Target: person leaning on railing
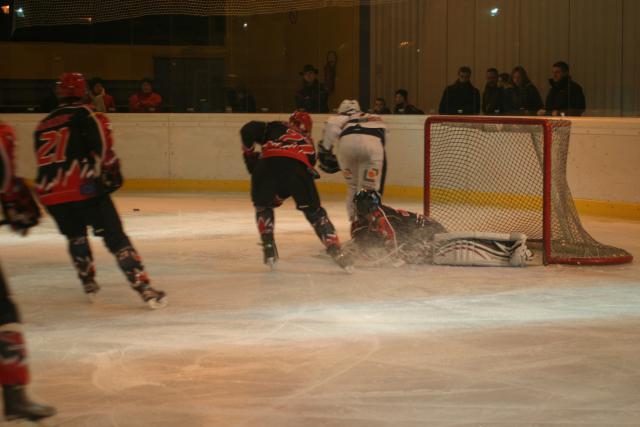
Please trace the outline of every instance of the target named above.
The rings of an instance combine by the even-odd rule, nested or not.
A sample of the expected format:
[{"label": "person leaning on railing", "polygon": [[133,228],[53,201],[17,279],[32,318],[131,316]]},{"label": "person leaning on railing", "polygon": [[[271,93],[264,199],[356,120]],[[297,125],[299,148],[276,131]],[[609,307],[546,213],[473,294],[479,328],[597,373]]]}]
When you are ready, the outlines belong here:
[{"label": "person leaning on railing", "polygon": [[513,85],[512,90],[509,92],[510,96],[511,109],[506,113],[514,115],[535,115],[539,109],[543,108],[542,99],[538,90],[531,81],[524,67],[520,66],[516,66],[513,70],[511,76],[511,81]]},{"label": "person leaning on railing", "polygon": [[467,66],[461,66],[458,71],[458,79],[452,84],[446,87],[443,93],[439,107],[439,114],[455,115],[458,114],[468,115],[480,113],[481,105],[481,100],[479,91],[475,88],[471,82],[471,68]]},{"label": "person leaning on railing", "polygon": [[107,94],[103,82],[99,77],[95,77],[89,81],[89,95],[92,104],[95,110],[101,112],[115,112],[116,110],[114,99],[112,96]]},{"label": "person leaning on railing", "polygon": [[573,80],[569,73],[569,65],[565,62],[559,61],[553,64],[552,71],[552,78],[548,79],[551,86],[546,99],[545,107],[538,110],[538,115],[544,115],[559,116],[563,115],[570,116],[580,116],[585,112],[586,106],[586,102],[582,87]]},{"label": "person leaning on railing", "polygon": [[160,112],[160,108],[162,103],[162,98],[159,94],[154,92],[153,89],[152,80],[148,78],[141,79],[140,91],[132,95],[129,99],[129,106],[130,112]]}]

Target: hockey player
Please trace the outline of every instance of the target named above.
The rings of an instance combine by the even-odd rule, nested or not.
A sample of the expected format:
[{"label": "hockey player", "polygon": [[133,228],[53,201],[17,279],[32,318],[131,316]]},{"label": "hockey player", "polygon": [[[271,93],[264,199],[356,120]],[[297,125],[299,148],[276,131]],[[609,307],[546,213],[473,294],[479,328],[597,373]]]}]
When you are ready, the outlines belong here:
[{"label": "hockey player", "polygon": [[[26,348],[21,328],[20,317],[16,306],[11,297],[4,276],[0,270],[0,383],[2,387],[4,406],[4,415],[7,420],[22,419],[36,420],[54,415],[56,411],[53,407],[33,402],[27,397],[25,389],[29,381],[28,365],[26,357]],[[10,127],[0,122],[0,198],[5,219],[4,223],[9,225],[13,231],[25,235],[28,229],[37,224],[40,216],[40,211],[30,191],[22,179],[14,176],[14,145],[15,137]]]},{"label": "hockey player", "polygon": [[378,263],[383,260],[389,259],[394,265],[428,263],[448,265],[504,266],[524,266],[533,256],[526,246],[526,236],[519,233],[506,234],[496,233],[465,232],[449,233],[440,223],[423,215],[392,208],[382,204],[378,193],[372,190],[363,189],[356,194],[354,201],[357,218],[352,227],[352,240],[348,251],[352,252],[354,256],[361,255]]},{"label": "hockey player", "polygon": [[92,226],[94,235],[102,237],[107,248],[116,257],[118,264],[133,288],[151,308],[164,307],[167,302],[165,293],[151,287],[149,278],[142,264],[140,257],[125,233],[118,213],[109,195],[122,185],[119,159],[114,152],[110,123],[104,114],[96,112],[82,101],[86,94],[86,81],[81,73],[64,73],[57,84],[57,93],[60,105],[38,124],[35,134],[35,152],[38,169],[36,188],[40,200],[55,221],[60,231],[68,240],[68,249],[86,294],[92,301],[99,290],[95,277],[93,258],[87,235],[87,228]]},{"label": "hockey player", "polygon": [[[360,110],[359,101],[344,99],[338,109],[338,115],[330,117],[325,125],[323,138],[318,147],[319,166],[324,172],[335,173],[341,169],[348,186],[347,199],[347,211],[349,219],[352,223],[355,219],[355,209],[352,201],[357,191],[363,188],[370,189],[382,194],[386,172],[385,147],[386,126],[379,115],[364,113]],[[333,147],[338,141],[337,156],[333,155]]]},{"label": "hockey player", "polygon": [[[310,136],[312,128],[312,121],[310,115],[304,112],[294,112],[287,123],[276,121],[268,122],[250,121],[240,129],[244,159],[248,170],[251,175],[251,197],[256,210],[256,219],[263,247],[264,263],[274,268],[279,257],[274,239],[274,209],[282,204],[284,200],[291,196],[295,199],[297,209],[301,210],[326,248],[328,254],[335,260],[338,265],[347,271],[351,271],[351,261],[343,252],[336,231],[320,201],[314,180],[318,175],[314,168],[316,155],[314,146]],[[256,144],[263,146],[261,152],[256,152]]]}]

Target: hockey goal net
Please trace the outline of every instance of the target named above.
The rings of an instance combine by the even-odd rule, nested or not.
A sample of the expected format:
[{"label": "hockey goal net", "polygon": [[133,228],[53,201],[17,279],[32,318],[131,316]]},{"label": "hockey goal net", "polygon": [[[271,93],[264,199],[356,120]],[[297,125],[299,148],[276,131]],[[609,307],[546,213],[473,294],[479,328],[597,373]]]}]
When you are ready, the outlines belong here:
[{"label": "hockey goal net", "polygon": [[567,180],[566,169],[571,127],[571,121],[533,118],[439,116],[428,118],[425,125],[425,169],[424,212],[441,223],[450,231],[522,232],[531,240],[542,242],[543,263],[586,264],[613,264],[631,262],[632,256],[622,249],[600,243],[591,237],[583,227],[574,204]]}]

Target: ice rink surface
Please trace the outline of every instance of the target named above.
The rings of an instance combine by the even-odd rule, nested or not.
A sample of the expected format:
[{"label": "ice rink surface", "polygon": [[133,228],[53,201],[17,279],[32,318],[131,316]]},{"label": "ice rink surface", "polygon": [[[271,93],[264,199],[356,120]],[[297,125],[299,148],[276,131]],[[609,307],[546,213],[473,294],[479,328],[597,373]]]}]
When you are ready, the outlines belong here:
[{"label": "ice rink surface", "polygon": [[[596,239],[628,249],[637,258],[634,264],[609,267],[535,266],[522,269],[425,266],[362,268],[348,276],[324,256],[314,232],[290,201],[276,211],[276,234],[281,260],[275,273],[264,267],[252,210],[247,194],[120,194],[116,199],[128,232],[143,257],[156,287],[167,291],[171,304],[164,310],[150,311],[130,289],[112,258],[97,239],[92,240],[102,292],[98,304],[87,303],[66,253],[66,244],[49,219],[24,239],[2,231],[0,258],[25,321],[33,375],[32,396],[56,406],[60,414],[45,424],[51,426],[182,426],[551,426],[640,426],[640,223],[582,217],[587,229]],[[342,200],[324,203],[344,240],[349,229]],[[399,201],[393,205],[419,211],[418,203]]]}]

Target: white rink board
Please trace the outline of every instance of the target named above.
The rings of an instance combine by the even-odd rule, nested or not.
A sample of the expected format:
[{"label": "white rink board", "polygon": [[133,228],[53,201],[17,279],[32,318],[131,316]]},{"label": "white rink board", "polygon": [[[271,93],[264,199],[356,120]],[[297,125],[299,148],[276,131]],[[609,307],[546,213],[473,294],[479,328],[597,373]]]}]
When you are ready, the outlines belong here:
[{"label": "white rink board", "polygon": [[[289,115],[279,114],[111,114],[117,151],[123,161],[125,176],[129,179],[150,179],[246,181],[248,177],[240,153],[239,129],[248,120],[285,120]],[[640,118],[571,118],[572,128],[568,166],[568,179],[574,198],[591,200],[640,203],[640,157]],[[391,185],[422,188],[423,172],[423,140],[425,116],[391,116],[383,116],[389,128],[387,147],[389,166],[387,183]],[[19,172],[28,177],[33,177],[35,164],[32,149],[32,134],[40,115],[5,114],[0,117],[15,127],[19,138]],[[319,140],[326,115],[314,115],[314,137]],[[342,182],[340,174],[322,177],[326,182]]]}]

